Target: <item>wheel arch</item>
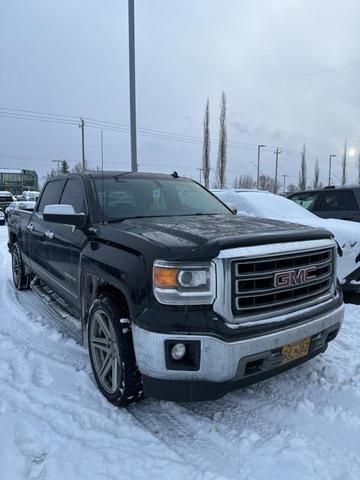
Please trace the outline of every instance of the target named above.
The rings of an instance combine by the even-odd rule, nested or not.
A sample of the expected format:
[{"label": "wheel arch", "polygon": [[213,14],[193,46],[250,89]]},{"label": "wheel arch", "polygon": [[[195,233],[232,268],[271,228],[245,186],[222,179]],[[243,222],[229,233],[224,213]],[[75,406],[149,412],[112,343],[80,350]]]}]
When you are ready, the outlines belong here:
[{"label": "wheel arch", "polygon": [[129,293],[126,288],[121,282],[114,278],[107,276],[104,277],[97,272],[89,271],[82,272],[82,278],[80,290],[81,306],[81,318],[83,338],[85,344],[87,340],[87,335],[88,317],[91,306],[95,300],[97,298],[101,295],[108,295],[114,297],[119,304],[124,310],[124,315],[132,319],[132,304]]}]

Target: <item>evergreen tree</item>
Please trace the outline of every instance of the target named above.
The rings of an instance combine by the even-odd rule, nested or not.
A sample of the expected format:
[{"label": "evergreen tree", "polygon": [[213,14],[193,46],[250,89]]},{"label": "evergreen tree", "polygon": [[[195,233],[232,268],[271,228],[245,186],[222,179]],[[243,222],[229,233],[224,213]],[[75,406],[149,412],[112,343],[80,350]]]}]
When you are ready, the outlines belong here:
[{"label": "evergreen tree", "polygon": [[61,175],[66,175],[70,173],[70,170],[68,162],[65,159],[61,161],[60,172]]},{"label": "evergreen tree", "polygon": [[220,118],[219,141],[218,153],[217,164],[217,182],[218,188],[224,188],[226,183],[226,172],[227,150],[227,140],[226,117],[226,96],[224,91],[221,96],[220,109]]},{"label": "evergreen tree", "polygon": [[202,165],[204,177],[204,183],[206,188],[209,188],[210,166],[210,140],[209,117],[209,97],[207,100],[204,118],[203,127],[203,136],[204,134],[203,143],[203,148]]},{"label": "evergreen tree", "polygon": [[320,167],[319,169],[319,160],[320,159],[316,158],[314,170],[314,179],[313,188],[316,189],[319,187]]},{"label": "evergreen tree", "polygon": [[306,156],[306,146],[304,143],[303,148],[303,149],[301,153],[301,165],[299,175],[299,189],[302,190],[306,190],[307,173]]}]

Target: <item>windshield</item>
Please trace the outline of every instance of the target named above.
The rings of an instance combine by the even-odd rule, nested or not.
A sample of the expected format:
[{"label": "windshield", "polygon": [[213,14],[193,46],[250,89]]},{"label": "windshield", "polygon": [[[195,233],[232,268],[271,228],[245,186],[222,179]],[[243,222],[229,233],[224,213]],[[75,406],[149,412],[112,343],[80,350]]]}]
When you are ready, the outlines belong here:
[{"label": "windshield", "polygon": [[100,205],[103,209],[106,222],[138,217],[155,217],[201,215],[215,215],[226,214],[231,215],[231,213],[225,206],[198,184],[189,180],[178,179],[125,178],[120,175],[116,177],[94,178],[94,182]]},{"label": "windshield", "polygon": [[315,219],[320,220],[315,215],[299,205],[284,197],[266,192],[255,191],[251,192],[221,191],[223,192],[216,192],[216,194],[222,201],[232,203],[237,207],[239,214],[243,214],[251,216],[291,221],[292,220],[311,220]]}]

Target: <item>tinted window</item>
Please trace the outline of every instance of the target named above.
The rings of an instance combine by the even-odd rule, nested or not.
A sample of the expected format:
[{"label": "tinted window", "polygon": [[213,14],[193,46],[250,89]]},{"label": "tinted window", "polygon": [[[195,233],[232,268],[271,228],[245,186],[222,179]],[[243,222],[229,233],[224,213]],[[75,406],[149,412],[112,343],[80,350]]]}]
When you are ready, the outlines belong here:
[{"label": "tinted window", "polygon": [[320,203],[318,210],[321,211],[351,211],[358,210],[358,206],[354,194],[351,190],[335,190],[331,191],[324,191]]},{"label": "tinted window", "polygon": [[75,213],[85,213],[85,205],[83,187],[81,181],[77,179],[73,178],[68,180],[66,184],[62,194],[60,203],[66,205],[71,205],[74,207]]},{"label": "tinted window", "polygon": [[319,192],[306,192],[302,193],[296,194],[290,196],[289,198],[294,201],[298,204],[305,208],[309,210],[313,207],[315,202],[319,195]]},{"label": "tinted window", "polygon": [[38,210],[39,213],[43,213],[45,205],[58,204],[61,192],[63,185],[63,180],[50,181],[50,182],[46,184],[43,194],[42,194]]},{"label": "tinted window", "polygon": [[121,176],[109,178],[96,178],[94,181],[100,204],[103,208],[105,219],[111,221],[125,218],[142,217],[181,216],[201,214],[205,215],[226,214],[231,215],[228,209],[218,200],[203,188],[191,180],[177,179],[128,178]]}]

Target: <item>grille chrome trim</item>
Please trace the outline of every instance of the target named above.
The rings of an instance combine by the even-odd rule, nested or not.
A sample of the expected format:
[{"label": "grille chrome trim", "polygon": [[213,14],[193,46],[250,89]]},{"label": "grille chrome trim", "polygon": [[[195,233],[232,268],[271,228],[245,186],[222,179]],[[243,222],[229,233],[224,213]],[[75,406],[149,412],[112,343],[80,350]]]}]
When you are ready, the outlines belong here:
[{"label": "grille chrome trim", "polygon": [[[300,302],[305,299],[307,298],[311,298],[315,296],[319,296],[327,291],[328,291],[331,286],[331,281],[329,281],[325,286],[316,291],[311,293],[307,293],[298,297],[295,298],[297,299],[291,298],[286,299],[288,300],[280,300],[272,302],[267,303],[265,308],[270,308],[275,307],[279,305],[285,305],[291,302],[295,303]],[[243,306],[238,308],[239,310],[244,311],[250,311],[255,310],[260,308],[256,305],[252,306]],[[235,302],[238,300],[237,298]]]},{"label": "grille chrome trim", "polygon": [[[244,273],[240,275],[237,275],[245,279],[252,280],[252,279],[265,278],[271,278],[274,274],[279,272],[279,270],[272,270],[270,271],[266,271],[266,273],[260,273],[262,272],[254,273]],[[332,264],[332,259],[321,262],[309,265],[307,266],[314,266],[318,268],[324,267]],[[294,267],[297,268],[302,268],[300,267]]]},{"label": "grille chrome trim", "polygon": [[319,281],[323,281],[329,279],[331,279],[332,275],[332,270],[330,272],[318,277],[314,281],[310,281],[306,283],[290,287],[291,288],[284,288],[274,287],[267,289],[250,289],[238,291],[238,282],[241,282],[241,279],[235,279],[235,294],[240,297],[249,295],[256,296],[260,296],[264,294],[271,294],[277,292],[284,292],[291,291],[302,288],[306,286],[310,286],[319,283]]},{"label": "grille chrome trim", "polygon": [[[233,324],[235,328],[246,324],[269,323],[288,320],[299,315],[299,311],[304,310],[308,311],[330,301],[336,294],[336,243],[331,239],[295,242],[261,245],[223,250],[215,260],[217,275],[217,295],[214,305],[214,311],[223,317],[224,321],[229,325]],[[309,256],[314,257],[328,248],[332,252],[333,262],[328,258],[314,263],[319,263],[318,267],[324,269],[329,268],[329,272],[321,272],[322,276],[317,278],[318,283],[327,282],[313,294],[309,292],[305,293],[289,303],[283,298],[281,302],[273,304],[261,311],[254,311],[250,310],[239,312],[233,310],[232,287],[232,265],[234,261],[250,264],[265,262],[280,257],[285,260]],[[275,272],[288,270],[291,268],[285,266],[280,270],[271,269],[265,273],[258,272],[246,277],[241,278],[242,281],[253,281],[266,278],[270,282]],[[293,291],[309,287],[311,282],[290,288],[289,290]],[[270,284],[268,288],[264,287],[268,293],[274,293],[269,290]],[[250,287],[252,293],[260,293]],[[300,259],[300,265],[293,268],[302,268]],[[277,292],[285,292],[285,288]],[[312,266],[308,263],[302,266]],[[256,276],[260,273],[260,277]]]}]

